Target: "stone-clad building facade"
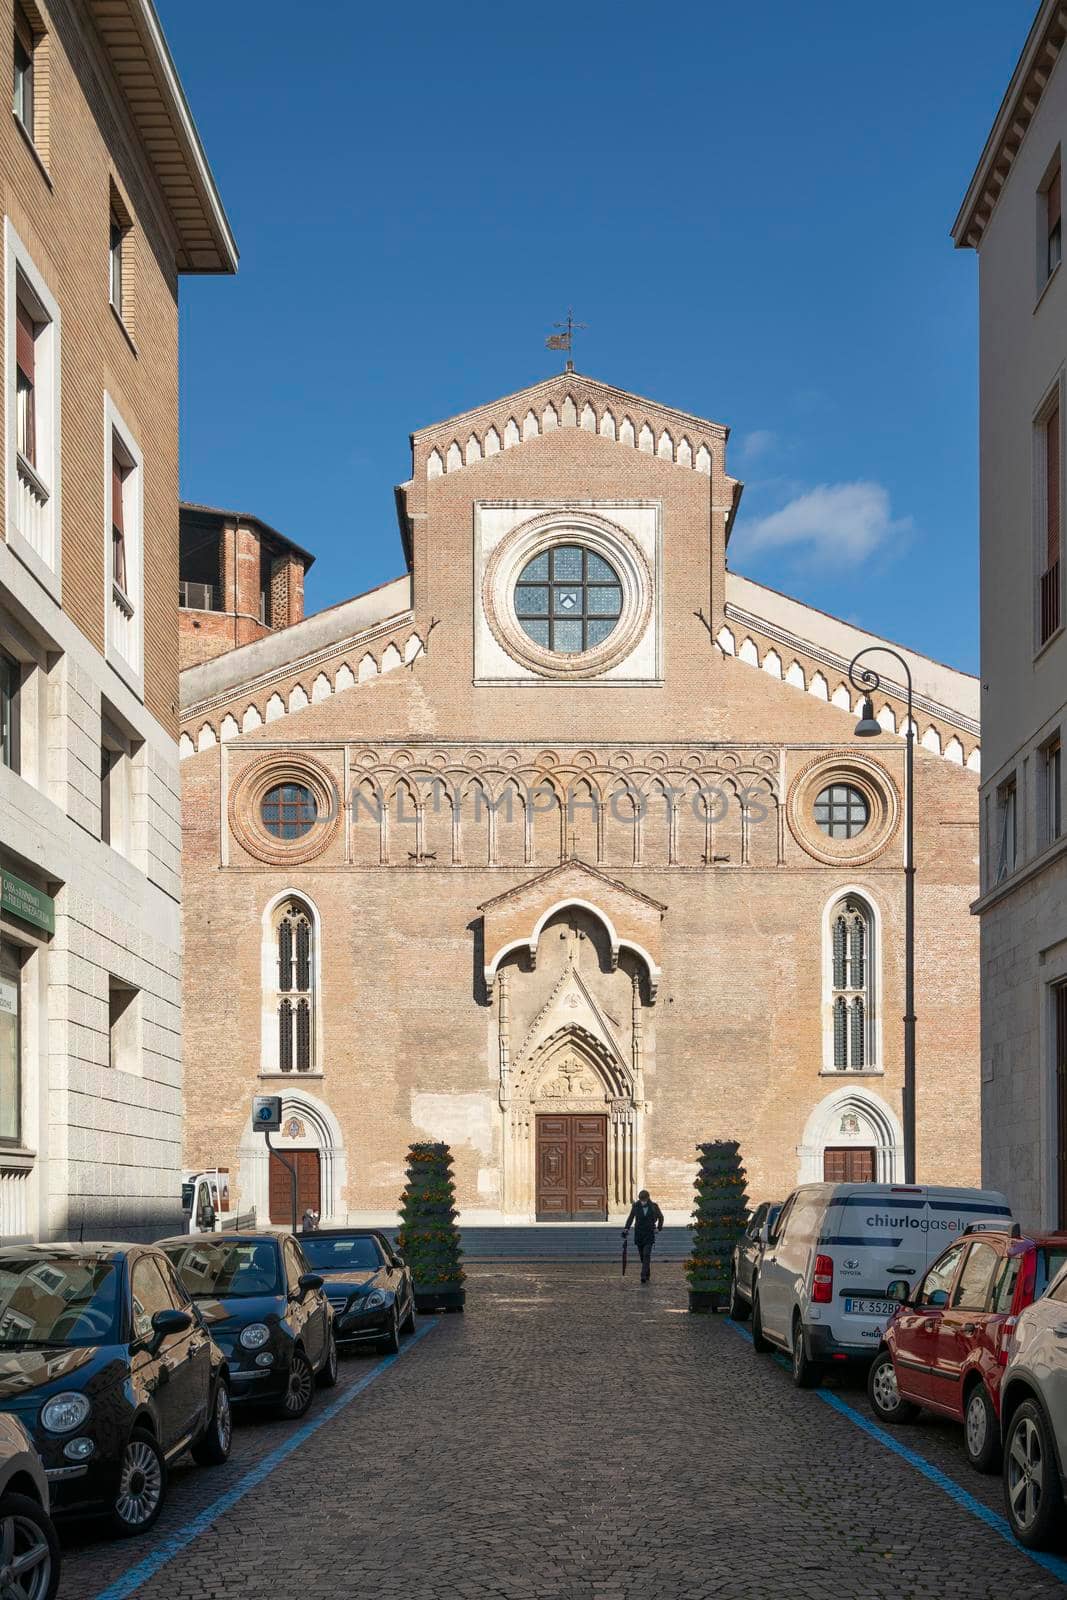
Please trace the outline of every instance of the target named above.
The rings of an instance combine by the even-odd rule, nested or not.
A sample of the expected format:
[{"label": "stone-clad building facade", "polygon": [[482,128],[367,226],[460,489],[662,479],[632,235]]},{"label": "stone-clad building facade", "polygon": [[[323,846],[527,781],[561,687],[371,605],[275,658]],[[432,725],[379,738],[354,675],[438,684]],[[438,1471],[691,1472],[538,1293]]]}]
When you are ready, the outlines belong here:
[{"label": "stone-clad building facade", "polygon": [[178,282],[186,272],[233,273],[237,250],[151,0],[4,0],[0,7],[0,75],[15,86],[14,114],[0,119],[0,170],[4,264],[3,509],[0,513],[0,1236],[18,1238],[157,1236],[180,1218],[182,1118],[181,1050],[180,785],[178,754]]},{"label": "stone-clad building facade", "polygon": [[[286,1221],[289,1191],[248,1122],[254,1093],[283,1095],[283,1144],[298,1153],[302,1206],[317,1199],[324,1218],[393,1216],[409,1139],[436,1135],[452,1142],[463,1215],[484,1220],[618,1216],[645,1183],[670,1213],[688,1214],[695,1142],[717,1136],[740,1139],[755,1195],[780,1194],[806,1176],[902,1178],[902,700],[888,676],[875,703],[885,740],[854,740],[858,695],[847,685],[848,660],[873,637],[727,571],[726,551],[742,487],[726,470],[726,428],[569,372],[413,435],[412,477],[396,491],[406,576],[182,673],[188,1164],[229,1166],[244,1205]],[[977,933],[968,911],[977,877],[977,684],[970,678],[912,654],[918,721],[919,1177],[973,1183],[978,1177]]]}]

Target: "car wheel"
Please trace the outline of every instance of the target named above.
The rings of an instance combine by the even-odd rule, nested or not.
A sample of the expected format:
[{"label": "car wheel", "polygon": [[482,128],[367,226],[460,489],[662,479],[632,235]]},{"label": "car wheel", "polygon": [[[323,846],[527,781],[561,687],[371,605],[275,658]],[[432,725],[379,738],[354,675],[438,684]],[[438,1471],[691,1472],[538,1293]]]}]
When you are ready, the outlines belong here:
[{"label": "car wheel", "polygon": [[200,1437],[194,1444],[191,1452],[194,1460],[200,1465],[221,1465],[229,1458],[232,1442],[232,1416],[229,1392],[225,1381],[220,1376],[216,1385],[211,1420]]},{"label": "car wheel", "polygon": [[416,1318],[413,1292],[410,1298],[408,1310],[400,1329],[401,1333],[405,1335],[409,1335],[414,1333],[416,1325]]},{"label": "car wheel", "polygon": [[996,1471],[1000,1464],[999,1422],[992,1401],[984,1384],[977,1381],[966,1400],[964,1415],[964,1438],[966,1454],[971,1465],[979,1472],[988,1473]]},{"label": "car wheel", "polygon": [[312,1401],[314,1390],[314,1377],[311,1365],[302,1349],[295,1349],[290,1357],[287,1388],[277,1407],[278,1415],[287,1420],[297,1420],[306,1413]]},{"label": "car wheel", "polygon": [[758,1353],[762,1354],[771,1352],[774,1346],[764,1337],[759,1298],[757,1293],[752,1302],[752,1341],[754,1350]]},{"label": "car wheel", "polygon": [[739,1322],[748,1320],[751,1314],[752,1309],[751,1305],[740,1293],[735,1273],[731,1278],[728,1314],[732,1320]]},{"label": "car wheel", "polygon": [[1013,1415],[1005,1441],[1003,1477],[1006,1510],[1009,1522],[1017,1538],[1027,1547],[1041,1549],[1053,1543],[1058,1534],[1062,1511],[1061,1487],[1052,1441],[1042,1411],[1033,1401],[1024,1401]]},{"label": "car wheel", "polygon": [[796,1387],[803,1389],[817,1387],[821,1379],[821,1370],[819,1364],[811,1359],[807,1353],[803,1329],[800,1317],[795,1317],[792,1335],[791,1368],[793,1381]]},{"label": "car wheel", "polygon": [[328,1338],[328,1346],[325,1360],[316,1379],[320,1388],[331,1388],[336,1385],[338,1378],[338,1354],[335,1336],[331,1328]]},{"label": "car wheel", "polygon": [[386,1334],[379,1342],[378,1347],[381,1354],[394,1355],[398,1353],[400,1348],[400,1332],[397,1308],[394,1300],[390,1325]]},{"label": "car wheel", "polygon": [[905,1424],[913,1421],[919,1416],[919,1407],[901,1397],[891,1353],[888,1349],[882,1349],[870,1368],[868,1379],[868,1396],[872,1409],[879,1421],[892,1425]]},{"label": "car wheel", "polygon": [[120,1537],[130,1537],[144,1533],[156,1522],[163,1506],[166,1488],[166,1466],[156,1439],[146,1430],[138,1428],[131,1433],[121,1459],[118,1483],[112,1508],[112,1523]]},{"label": "car wheel", "polygon": [[58,1541],[51,1519],[39,1504],[28,1496],[10,1492],[0,1498],[0,1593],[15,1600],[52,1600],[58,1588],[61,1561]]}]

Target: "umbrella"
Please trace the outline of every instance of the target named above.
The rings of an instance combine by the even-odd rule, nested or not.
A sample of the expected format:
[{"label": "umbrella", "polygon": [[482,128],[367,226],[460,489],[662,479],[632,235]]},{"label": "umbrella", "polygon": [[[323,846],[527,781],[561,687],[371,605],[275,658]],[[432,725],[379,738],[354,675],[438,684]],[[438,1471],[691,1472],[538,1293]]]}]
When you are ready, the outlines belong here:
[{"label": "umbrella", "polygon": [[623,1233],[622,1256],[622,1276],[626,1273],[628,1250],[628,1233]]}]

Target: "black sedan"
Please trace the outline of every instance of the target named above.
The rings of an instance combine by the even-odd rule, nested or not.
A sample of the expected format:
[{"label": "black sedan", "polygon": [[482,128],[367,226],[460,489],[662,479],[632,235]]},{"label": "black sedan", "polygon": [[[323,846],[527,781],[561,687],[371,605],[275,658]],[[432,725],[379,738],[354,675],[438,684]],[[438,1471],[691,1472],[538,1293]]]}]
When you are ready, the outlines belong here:
[{"label": "black sedan", "polygon": [[197,1316],[164,1254],[156,1248],[117,1244],[57,1245],[0,1248],[0,1409],[18,1417],[31,1435],[45,1468],[55,1515],[107,1508],[116,1531],[123,1535],[142,1533],[155,1522],[164,1503],[167,1465],[190,1446],[197,1462],[214,1465],[227,1460],[232,1439],[226,1362]]},{"label": "black sedan", "polygon": [[332,1387],[337,1382],[337,1351],[322,1277],[311,1270],[298,1242],[289,1235],[238,1233],[183,1235],[160,1243],[227,1360],[234,1403],[269,1404],[284,1418],[293,1420],[303,1415],[311,1404],[316,1379],[321,1387]]},{"label": "black sedan", "polygon": [[374,1342],[383,1352],[395,1354],[399,1350],[401,1334],[415,1330],[415,1301],[411,1272],[384,1234],[376,1230],[327,1229],[301,1235],[301,1243],[310,1262],[321,1277],[334,1314],[334,1330],[339,1346]]}]

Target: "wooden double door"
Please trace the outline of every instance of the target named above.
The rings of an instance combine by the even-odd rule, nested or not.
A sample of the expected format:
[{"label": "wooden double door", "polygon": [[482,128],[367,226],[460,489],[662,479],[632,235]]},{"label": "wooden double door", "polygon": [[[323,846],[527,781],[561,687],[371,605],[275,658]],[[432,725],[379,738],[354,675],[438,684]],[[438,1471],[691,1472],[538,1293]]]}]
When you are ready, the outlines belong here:
[{"label": "wooden double door", "polygon": [[608,1200],[607,1183],[607,1115],[575,1115],[538,1115],[536,1149],[536,1215],[538,1221],[606,1220]]},{"label": "wooden double door", "polygon": [[[297,1177],[297,1206],[296,1221],[298,1226],[305,1210],[321,1211],[321,1180],[320,1155],[318,1150],[294,1150],[286,1152],[286,1159],[295,1164]],[[292,1183],[290,1170],[275,1153],[271,1152],[269,1167],[269,1203],[270,1221],[274,1224],[289,1225],[292,1220]]]},{"label": "wooden double door", "polygon": [[824,1181],[834,1183],[875,1182],[875,1149],[868,1147],[852,1147],[829,1147],[824,1149],[823,1163],[824,1169]]}]

